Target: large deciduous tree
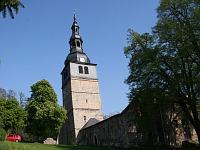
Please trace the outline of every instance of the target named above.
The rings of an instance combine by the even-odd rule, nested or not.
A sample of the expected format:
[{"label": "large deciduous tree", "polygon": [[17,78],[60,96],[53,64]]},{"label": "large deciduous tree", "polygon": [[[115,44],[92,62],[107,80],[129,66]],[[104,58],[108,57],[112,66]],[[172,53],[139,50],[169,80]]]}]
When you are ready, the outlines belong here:
[{"label": "large deciduous tree", "polygon": [[47,80],[42,80],[40,81],[39,81],[31,86],[31,93],[32,91],[31,98],[29,99],[34,100],[38,102],[42,102],[41,103],[48,101],[55,103],[57,102],[57,96],[55,92],[50,84]]},{"label": "large deciduous tree", "polygon": [[198,105],[200,102],[200,0],[161,0],[160,5],[158,8],[158,21],[156,25],[153,29],[153,33],[138,34],[132,30],[129,30],[128,41],[128,45],[125,49],[125,54],[130,60],[129,66],[130,74],[127,80],[127,82],[130,86],[131,91],[129,96],[131,100],[135,99],[137,94],[141,91],[148,88],[153,89],[159,89],[164,96],[168,97],[168,102],[176,104],[180,106],[188,119],[193,126],[197,134],[199,142],[200,144],[200,117],[198,113]]},{"label": "large deciduous tree", "polygon": [[39,141],[43,141],[45,138],[50,137],[56,138],[58,134],[60,128],[64,122],[66,118],[66,110],[62,107],[57,104],[57,96],[55,92],[52,87],[47,80],[41,80],[31,86],[31,91],[32,93],[27,106],[26,107],[27,113],[28,111],[27,124],[27,132],[37,137]]},{"label": "large deciduous tree", "polygon": [[21,0],[1,0],[0,3],[0,14],[1,12],[4,18],[5,18],[7,14],[7,12],[10,14],[11,18],[14,18],[14,14],[13,12],[14,10],[16,14],[17,14],[19,10],[19,6],[20,7],[24,8],[24,5],[19,1]]},{"label": "large deciduous tree", "polygon": [[25,127],[26,114],[25,110],[21,107],[20,106],[17,100],[12,98],[13,99],[10,99],[0,98],[0,120],[1,124],[0,126],[6,130],[7,132],[11,132],[16,133],[21,130]]}]

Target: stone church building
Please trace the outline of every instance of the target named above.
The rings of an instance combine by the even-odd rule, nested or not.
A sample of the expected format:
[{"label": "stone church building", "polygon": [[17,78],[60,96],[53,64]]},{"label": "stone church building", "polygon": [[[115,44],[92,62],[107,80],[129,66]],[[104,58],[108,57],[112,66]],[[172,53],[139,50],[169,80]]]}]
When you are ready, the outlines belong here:
[{"label": "stone church building", "polygon": [[[194,143],[198,143],[198,141],[196,133],[192,126],[188,124],[184,124],[183,112],[176,113],[179,111],[173,109],[165,113],[165,122],[162,121],[162,115],[160,112],[160,117],[157,117],[157,123],[150,131],[142,130],[136,119],[141,115],[133,100],[121,113],[104,120],[101,109],[101,99],[99,89],[99,84],[96,69],[97,64],[92,63],[86,54],[83,49],[83,41],[79,32],[79,26],[75,15],[71,28],[72,32],[69,42],[70,48],[69,53],[64,63],[64,67],[61,73],[62,77],[62,83],[63,105],[67,110],[67,119],[59,133],[59,144],[73,144],[77,143],[83,145],[115,146],[118,147],[128,147],[140,145],[159,145],[163,144],[173,146],[180,146],[183,141],[193,141]],[[173,119],[168,116],[175,116]],[[172,115],[167,115],[170,111]]]},{"label": "stone church building", "polygon": [[91,125],[100,121],[104,119],[101,110],[101,99],[99,90],[99,86],[96,68],[97,64],[91,63],[90,60],[83,50],[83,41],[80,35],[79,28],[75,14],[73,23],[71,27],[72,33],[69,41],[70,49],[68,56],[66,58],[64,65],[65,65],[61,73],[62,77],[62,87],[63,101],[63,105],[67,110],[67,119],[64,125],[61,130],[60,134],[59,143],[66,144],[71,144],[76,143],[76,140],[78,133],[85,124],[86,127],[89,123]]}]

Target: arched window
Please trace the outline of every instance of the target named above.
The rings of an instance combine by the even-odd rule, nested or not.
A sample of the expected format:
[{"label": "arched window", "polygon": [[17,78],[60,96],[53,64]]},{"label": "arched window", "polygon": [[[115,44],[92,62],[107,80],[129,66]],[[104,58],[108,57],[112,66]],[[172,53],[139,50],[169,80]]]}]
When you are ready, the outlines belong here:
[{"label": "arched window", "polygon": [[75,42],[77,43],[77,47],[80,47],[80,42],[79,41]]},{"label": "arched window", "polygon": [[79,73],[83,74],[83,67],[82,66],[78,66],[79,70]]},{"label": "arched window", "polygon": [[84,67],[85,74],[89,74],[89,72],[88,67]]}]

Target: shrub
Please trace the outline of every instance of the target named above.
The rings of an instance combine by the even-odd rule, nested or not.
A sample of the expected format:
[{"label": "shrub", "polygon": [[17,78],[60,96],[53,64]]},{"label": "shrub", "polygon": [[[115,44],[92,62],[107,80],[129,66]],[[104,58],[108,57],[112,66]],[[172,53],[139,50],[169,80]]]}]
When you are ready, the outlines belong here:
[{"label": "shrub", "polygon": [[0,141],[4,141],[6,136],[6,131],[4,129],[0,128]]}]

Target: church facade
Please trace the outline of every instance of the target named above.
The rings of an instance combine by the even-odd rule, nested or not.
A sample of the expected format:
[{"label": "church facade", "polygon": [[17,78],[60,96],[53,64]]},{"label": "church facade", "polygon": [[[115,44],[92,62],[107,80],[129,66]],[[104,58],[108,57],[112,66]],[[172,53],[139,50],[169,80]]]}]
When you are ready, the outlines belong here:
[{"label": "church facade", "polygon": [[74,19],[73,23],[71,27],[72,33],[69,42],[70,47],[70,51],[68,55],[65,60],[64,67],[61,73],[62,77],[62,85],[63,105],[67,110],[67,119],[60,132],[59,139],[59,144],[73,144],[77,142],[77,136],[79,132],[83,127],[87,125],[88,121],[93,120],[93,123],[103,120],[103,116],[101,110],[101,99],[99,89],[99,85],[96,68],[97,64],[91,63],[89,57],[84,53],[83,48],[83,41],[80,35],[79,30],[79,26],[77,22],[76,16],[74,14]]}]

